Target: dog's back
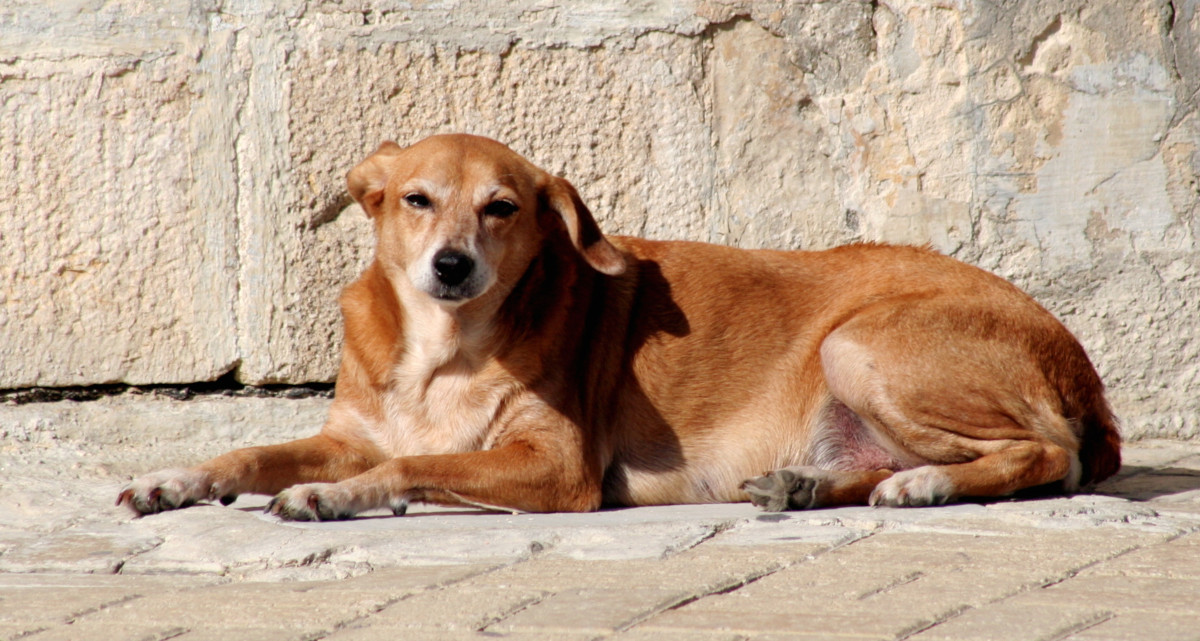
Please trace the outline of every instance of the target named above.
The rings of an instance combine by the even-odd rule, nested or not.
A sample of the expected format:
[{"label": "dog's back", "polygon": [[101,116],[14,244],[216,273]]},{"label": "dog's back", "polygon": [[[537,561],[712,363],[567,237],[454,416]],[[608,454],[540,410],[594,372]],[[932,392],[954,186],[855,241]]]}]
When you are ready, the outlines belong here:
[{"label": "dog's back", "polygon": [[[901,442],[881,417],[848,413],[830,389],[821,348],[830,334],[858,315],[885,308],[880,320],[896,329],[894,349],[904,358],[920,360],[930,353],[949,353],[966,345],[998,343],[1018,352],[1011,376],[992,370],[980,380],[947,381],[925,371],[920,392],[934,403],[979,414],[983,405],[1015,404],[1030,408],[1048,401],[1049,419],[1036,417],[1041,408],[1013,411],[1007,418],[1041,439],[1039,431],[1072,430],[1052,437],[1079,453],[1078,481],[1085,483],[1112,475],[1119,464],[1119,437],[1095,370],[1069,331],[1031,298],[999,277],[921,248],[857,244],[822,252],[746,251],[705,244],[618,238],[613,241],[631,256],[623,286],[608,285],[608,296],[623,292],[630,302],[612,305],[628,313],[626,330],[605,325],[591,343],[611,350],[610,335],[626,350],[624,370],[608,372],[616,382],[609,395],[595,400],[597,406],[621,408],[602,429],[615,429],[613,458],[606,484],[607,499],[619,503],[736,500],[740,487],[733,481],[768,470],[815,463],[846,467],[881,465],[903,470],[936,461],[937,446],[915,451]],[[1013,378],[1025,371],[1039,371],[1044,388]],[[928,431],[927,439],[953,441],[960,436]]]}]

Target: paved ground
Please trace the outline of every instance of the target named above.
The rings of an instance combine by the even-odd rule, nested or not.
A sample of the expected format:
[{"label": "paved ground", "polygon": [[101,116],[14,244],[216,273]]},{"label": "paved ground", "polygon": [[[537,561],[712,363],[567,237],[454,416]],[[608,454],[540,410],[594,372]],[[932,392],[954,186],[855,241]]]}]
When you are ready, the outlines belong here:
[{"label": "paved ground", "polygon": [[99,401],[0,405],[0,640],[302,639],[338,641],[388,639],[599,639],[671,641],[853,639],[971,640],[976,639],[1200,639],[1200,443],[1157,441],[1129,445],[1123,472],[1092,495],[923,509],[850,508],[774,515],[759,513],[747,505],[711,505],[617,510],[581,515],[511,515],[426,509],[402,518],[381,515],[338,523],[290,525],[260,515],[263,498],[133,519],[111,503],[129,474],[187,461],[251,442],[271,442],[314,431],[328,401],[204,398],[187,402],[129,395]]}]

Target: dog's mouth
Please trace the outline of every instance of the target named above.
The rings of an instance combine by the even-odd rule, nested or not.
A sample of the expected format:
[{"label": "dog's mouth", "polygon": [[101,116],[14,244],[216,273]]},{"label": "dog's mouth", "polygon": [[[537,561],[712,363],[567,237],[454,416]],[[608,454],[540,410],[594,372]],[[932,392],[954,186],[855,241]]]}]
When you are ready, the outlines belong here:
[{"label": "dog's mouth", "polygon": [[433,287],[432,290],[427,292],[430,296],[439,302],[450,304],[462,303],[470,300],[478,296],[480,292],[477,287],[467,284],[456,286],[447,286],[439,284]]},{"label": "dog's mouth", "polygon": [[439,301],[453,303],[467,301],[470,297],[456,292],[444,291],[442,292],[437,292],[432,294],[433,298]]}]

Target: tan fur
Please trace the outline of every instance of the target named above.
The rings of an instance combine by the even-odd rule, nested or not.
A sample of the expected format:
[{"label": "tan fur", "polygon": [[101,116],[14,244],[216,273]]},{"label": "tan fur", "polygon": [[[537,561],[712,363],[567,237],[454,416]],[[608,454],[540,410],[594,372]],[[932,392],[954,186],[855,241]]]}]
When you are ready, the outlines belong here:
[{"label": "tan fur", "polygon": [[[333,406],[320,436],[287,444],[235,451],[189,469],[163,471],[137,479],[117,499],[142,514],[247,492],[279,493],[268,510],[288,519],[342,518],[382,506],[401,512],[410,500],[538,511],[591,511],[604,503],[632,505],[747,500],[774,509],[871,502],[893,505],[933,505],[965,496],[997,496],[1052,483],[1067,491],[1113,474],[1119,465],[1119,437],[1099,379],[1079,344],[1061,324],[1023,292],[993,275],[924,249],[860,244],[821,252],[747,251],[707,244],[604,237],[574,188],[492,140],[469,136],[437,136],[405,149],[387,142],[348,175],[349,189],[375,222],[376,260],[342,296],[346,338]],[[461,284],[449,285],[433,265],[444,250],[471,257],[474,267]]]}]

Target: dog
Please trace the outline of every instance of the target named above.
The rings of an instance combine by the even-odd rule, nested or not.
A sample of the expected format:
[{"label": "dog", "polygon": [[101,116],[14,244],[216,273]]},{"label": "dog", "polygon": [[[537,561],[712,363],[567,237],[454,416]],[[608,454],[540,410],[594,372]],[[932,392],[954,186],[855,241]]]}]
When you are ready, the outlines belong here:
[{"label": "dog", "polygon": [[528,512],[587,511],[613,506],[749,501],[769,511],[847,505],[928,506],[971,497],[1003,497],[1031,487],[1069,493],[1114,474],[1120,466],[1120,436],[1100,379],[1080,344],[1064,326],[1027,294],[995,275],[924,248],[860,243],[817,252],[746,250],[708,244],[605,236],[572,184],[541,169],[499,142],[471,135],[439,135],[404,148],[387,141],[347,175],[348,190],[374,223],[375,259],[340,298],[346,330],[341,364],[327,422],[316,436],[281,444],[235,450],[193,467],[158,471],[133,480],[116,499],[140,515],[253,493],[275,495],[265,511],[289,520],[333,520],[384,507],[400,516],[412,501]]}]

